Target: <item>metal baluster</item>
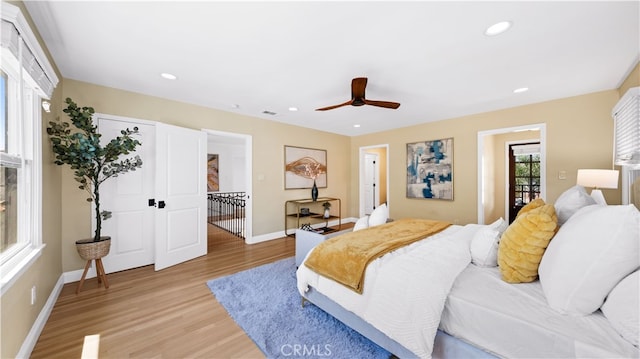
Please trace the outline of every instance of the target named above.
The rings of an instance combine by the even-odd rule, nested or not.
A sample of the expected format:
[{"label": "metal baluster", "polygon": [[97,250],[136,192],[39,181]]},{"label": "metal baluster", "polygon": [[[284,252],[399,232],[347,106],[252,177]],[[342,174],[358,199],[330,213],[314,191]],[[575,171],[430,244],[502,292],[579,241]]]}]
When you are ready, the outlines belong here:
[{"label": "metal baluster", "polygon": [[245,200],[246,192],[233,192],[221,193],[216,193],[208,194],[209,222],[210,223],[239,237],[244,239],[245,219],[245,208],[246,202]]}]

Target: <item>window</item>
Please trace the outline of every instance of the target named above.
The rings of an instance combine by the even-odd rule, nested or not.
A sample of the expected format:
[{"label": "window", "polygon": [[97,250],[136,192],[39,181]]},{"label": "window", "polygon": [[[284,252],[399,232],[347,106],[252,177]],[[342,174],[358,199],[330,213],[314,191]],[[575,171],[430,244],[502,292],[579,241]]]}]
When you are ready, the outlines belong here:
[{"label": "window", "polygon": [[613,109],[613,116],[615,124],[614,145],[614,164],[624,166],[640,166],[640,87],[635,87],[628,90]]},{"label": "window", "polygon": [[515,160],[515,198],[516,204],[522,205],[530,202],[535,199],[540,197],[540,154],[530,154],[526,155],[516,155]]},{"label": "window", "polygon": [[615,125],[614,138],[614,165],[621,165],[621,182],[622,204],[634,203],[640,210],[640,102],[640,87],[635,87],[629,89],[617,103],[612,112]]},{"label": "window", "polygon": [[41,212],[41,161],[42,123],[40,101],[44,98],[49,98],[58,80],[19,8],[3,2],[1,37],[0,86],[0,278],[0,294],[3,294],[40,254],[42,249]]}]

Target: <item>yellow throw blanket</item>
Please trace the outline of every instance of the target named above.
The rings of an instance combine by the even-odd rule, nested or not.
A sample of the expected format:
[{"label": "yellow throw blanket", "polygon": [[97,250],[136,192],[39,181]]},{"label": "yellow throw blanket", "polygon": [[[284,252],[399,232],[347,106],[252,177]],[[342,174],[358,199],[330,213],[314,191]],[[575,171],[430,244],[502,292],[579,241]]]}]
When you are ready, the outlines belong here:
[{"label": "yellow throw blanket", "polygon": [[401,219],[396,221],[365,229],[340,235],[327,240],[316,246],[304,263],[307,267],[321,275],[336,281],[362,295],[365,271],[368,264],[377,258],[387,253],[439,232],[448,227],[450,223],[440,221],[420,219]]}]

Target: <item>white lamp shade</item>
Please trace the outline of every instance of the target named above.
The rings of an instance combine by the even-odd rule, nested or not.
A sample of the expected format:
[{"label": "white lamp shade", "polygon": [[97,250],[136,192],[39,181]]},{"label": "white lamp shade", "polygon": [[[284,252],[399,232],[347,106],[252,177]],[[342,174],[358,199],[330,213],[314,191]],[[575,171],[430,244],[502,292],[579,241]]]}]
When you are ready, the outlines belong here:
[{"label": "white lamp shade", "polygon": [[616,170],[592,169],[579,169],[577,175],[577,184],[586,187],[596,188],[615,189],[618,187],[618,178],[619,172]]}]

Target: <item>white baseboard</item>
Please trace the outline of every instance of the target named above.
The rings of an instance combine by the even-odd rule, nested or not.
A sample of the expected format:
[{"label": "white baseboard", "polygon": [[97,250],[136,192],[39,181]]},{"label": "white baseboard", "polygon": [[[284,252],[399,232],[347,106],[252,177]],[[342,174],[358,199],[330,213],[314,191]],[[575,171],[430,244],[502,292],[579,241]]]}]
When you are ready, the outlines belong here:
[{"label": "white baseboard", "polygon": [[[82,269],[63,273],[64,278],[64,282],[65,284],[78,281],[81,279],[84,268]],[[85,279],[93,278],[97,276],[95,269],[95,261],[92,261],[92,262],[86,276],[85,275]]]},{"label": "white baseboard", "polygon": [[64,274],[59,278],[49,296],[46,302],[35,321],[25,339],[16,357],[20,359],[24,358],[27,359],[30,357],[33,350],[46,323],[53,309],[65,282],[64,281]]},{"label": "white baseboard", "polygon": [[266,234],[255,236],[254,237],[245,239],[245,243],[248,244],[254,244],[271,240],[284,237],[285,236],[284,231],[280,231],[278,232],[268,233]]}]

